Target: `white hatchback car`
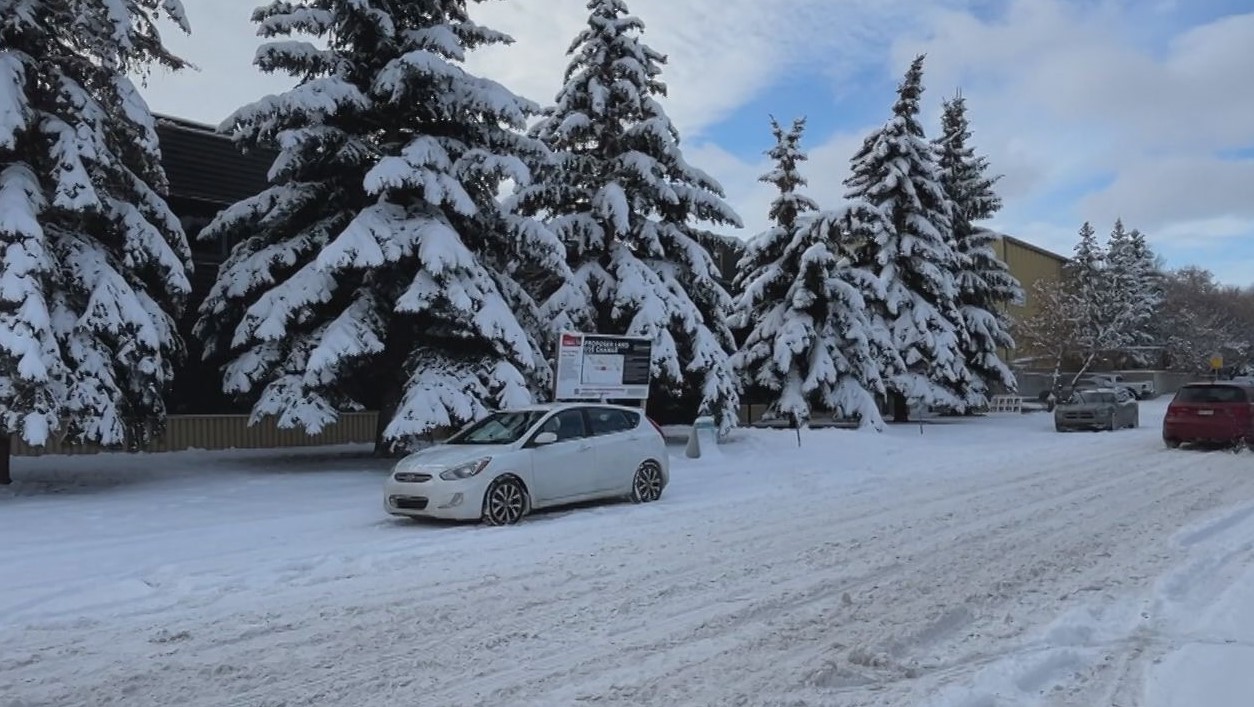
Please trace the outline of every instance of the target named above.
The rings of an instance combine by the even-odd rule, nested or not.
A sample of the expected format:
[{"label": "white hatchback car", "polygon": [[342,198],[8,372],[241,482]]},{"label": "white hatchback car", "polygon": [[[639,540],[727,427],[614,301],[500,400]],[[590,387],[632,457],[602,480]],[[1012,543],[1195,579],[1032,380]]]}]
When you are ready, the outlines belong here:
[{"label": "white hatchback car", "polygon": [[442,443],[408,455],[397,463],[384,485],[384,509],[393,515],[481,521],[493,525],[514,524],[532,509],[604,498],[627,497],[638,503],[658,500],[669,479],[667,450],[661,429],[638,409],[607,404],[561,403],[496,412],[465,428]]}]

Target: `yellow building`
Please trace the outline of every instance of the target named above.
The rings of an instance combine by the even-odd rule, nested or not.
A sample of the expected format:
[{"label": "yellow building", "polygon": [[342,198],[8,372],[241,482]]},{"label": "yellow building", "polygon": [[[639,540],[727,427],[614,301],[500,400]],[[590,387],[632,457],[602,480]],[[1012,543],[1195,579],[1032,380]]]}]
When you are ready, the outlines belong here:
[{"label": "yellow building", "polygon": [[[1034,297],[1034,287],[1040,281],[1057,282],[1062,279],[1064,266],[1068,258],[1011,236],[1003,236],[994,244],[999,257],[1007,266],[1010,272],[1022,285],[1024,292],[1024,300],[1011,304],[1007,309],[1007,314],[1015,321],[1022,321],[1030,317],[1038,311],[1039,304]],[[1003,352],[1004,360],[1009,361],[1027,352]]]}]

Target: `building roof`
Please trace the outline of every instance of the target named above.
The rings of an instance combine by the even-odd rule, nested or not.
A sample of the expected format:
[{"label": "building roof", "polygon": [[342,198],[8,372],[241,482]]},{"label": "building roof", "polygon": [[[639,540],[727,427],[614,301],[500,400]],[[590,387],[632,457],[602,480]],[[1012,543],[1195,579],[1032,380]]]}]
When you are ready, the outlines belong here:
[{"label": "building roof", "polygon": [[718,242],[729,249],[734,251],[743,252],[746,248],[747,242],[741,238],[731,235],[716,233],[710,233],[709,235],[713,241]]},{"label": "building roof", "polygon": [[1017,238],[1005,234],[1001,234],[1001,238],[1007,242],[1050,258],[1056,260],[1061,263],[1066,263],[1071,259]]},{"label": "building roof", "polygon": [[255,195],[268,187],[267,174],[276,154],[268,150],[254,150],[243,154],[228,136],[218,132],[212,126],[163,115],[156,115],[164,169],[170,184],[170,196],[205,201],[225,206]]}]

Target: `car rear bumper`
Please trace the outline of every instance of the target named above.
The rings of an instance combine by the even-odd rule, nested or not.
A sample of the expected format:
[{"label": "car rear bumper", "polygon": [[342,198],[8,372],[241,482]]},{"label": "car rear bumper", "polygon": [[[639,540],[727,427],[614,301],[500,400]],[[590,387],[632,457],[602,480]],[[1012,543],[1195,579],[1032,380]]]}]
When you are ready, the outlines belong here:
[{"label": "car rear bumper", "polygon": [[1185,443],[1234,443],[1254,438],[1250,430],[1243,427],[1231,424],[1200,424],[1193,422],[1180,422],[1164,421],[1162,436],[1164,440]]}]

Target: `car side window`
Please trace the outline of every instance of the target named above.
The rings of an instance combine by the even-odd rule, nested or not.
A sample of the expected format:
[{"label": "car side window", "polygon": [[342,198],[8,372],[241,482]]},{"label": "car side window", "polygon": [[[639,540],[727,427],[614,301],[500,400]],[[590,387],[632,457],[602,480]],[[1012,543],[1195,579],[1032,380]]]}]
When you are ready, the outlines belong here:
[{"label": "car side window", "polygon": [[588,411],[591,422],[591,431],[593,435],[602,435],[618,433],[632,429],[635,425],[630,419],[629,415],[623,411],[607,408],[593,408]]},{"label": "car side window", "polygon": [[557,441],[561,442],[581,438],[587,436],[584,420],[583,412],[578,408],[560,411],[546,421],[539,431],[544,432],[553,432],[557,437]]}]

